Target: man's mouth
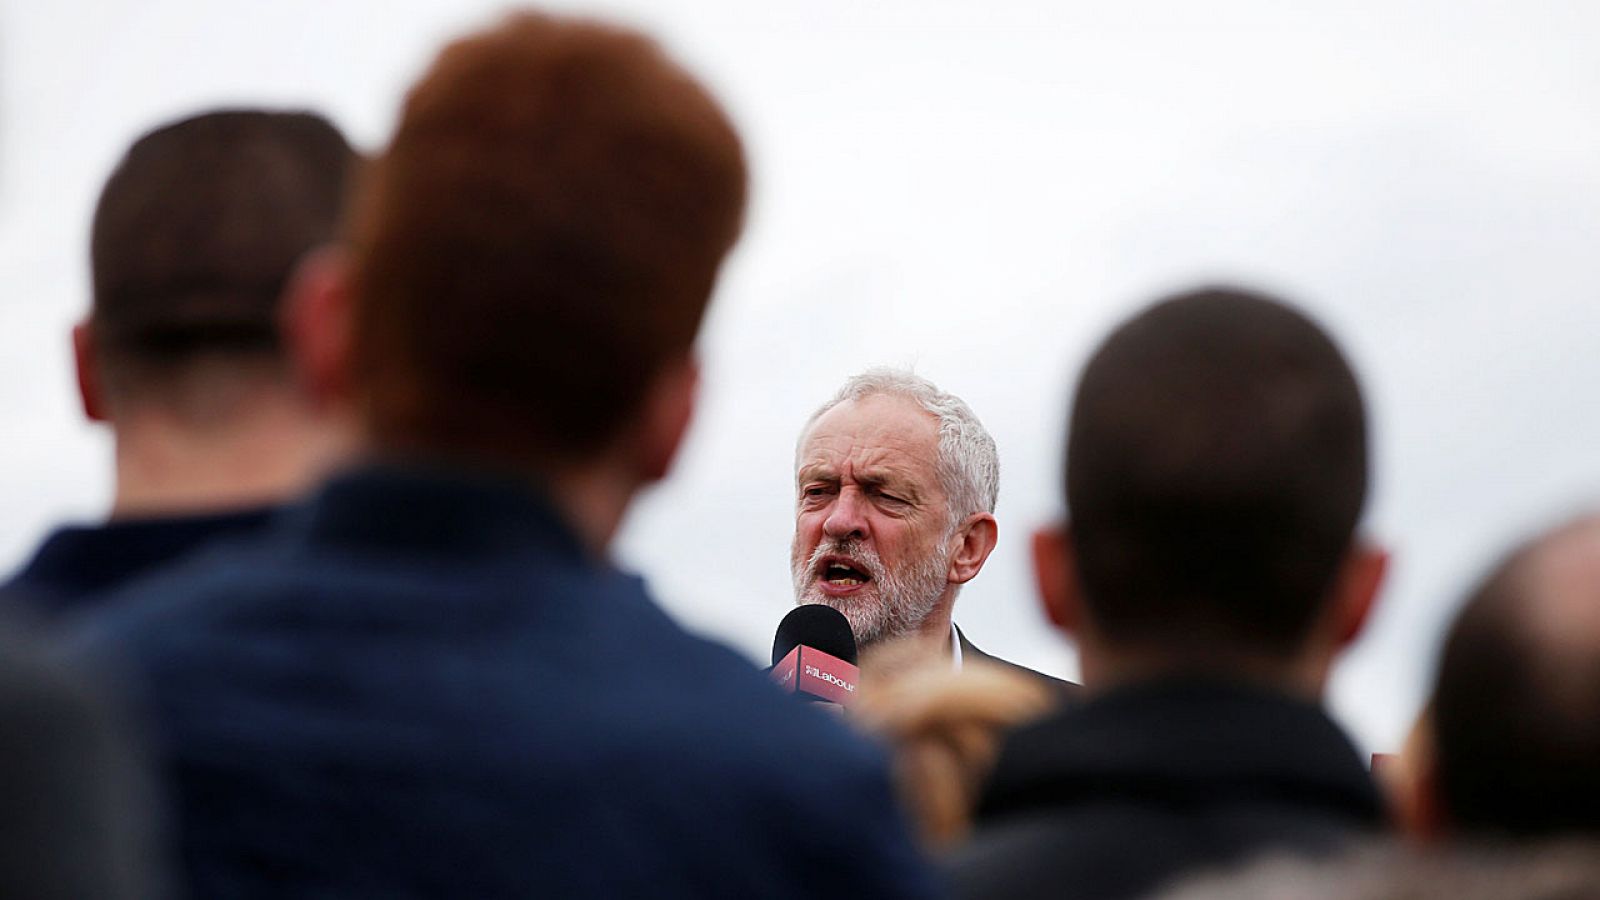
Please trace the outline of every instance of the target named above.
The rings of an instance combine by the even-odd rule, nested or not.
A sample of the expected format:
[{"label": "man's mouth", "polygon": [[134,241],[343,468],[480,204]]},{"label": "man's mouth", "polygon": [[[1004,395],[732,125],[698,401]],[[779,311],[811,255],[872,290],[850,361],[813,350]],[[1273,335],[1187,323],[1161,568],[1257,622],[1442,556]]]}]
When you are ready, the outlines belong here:
[{"label": "man's mouth", "polygon": [[857,587],[871,580],[871,575],[848,560],[834,559],[826,562],[822,567],[821,578],[825,583],[840,588]]}]

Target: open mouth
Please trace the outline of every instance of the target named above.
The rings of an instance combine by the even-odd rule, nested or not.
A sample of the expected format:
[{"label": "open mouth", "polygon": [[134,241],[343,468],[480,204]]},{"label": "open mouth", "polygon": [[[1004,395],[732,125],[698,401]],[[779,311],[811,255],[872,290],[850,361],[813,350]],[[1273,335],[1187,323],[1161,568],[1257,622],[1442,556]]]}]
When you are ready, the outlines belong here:
[{"label": "open mouth", "polygon": [[871,575],[848,560],[842,559],[833,559],[825,562],[821,571],[821,577],[824,582],[835,587],[846,588],[859,586],[871,580]]}]

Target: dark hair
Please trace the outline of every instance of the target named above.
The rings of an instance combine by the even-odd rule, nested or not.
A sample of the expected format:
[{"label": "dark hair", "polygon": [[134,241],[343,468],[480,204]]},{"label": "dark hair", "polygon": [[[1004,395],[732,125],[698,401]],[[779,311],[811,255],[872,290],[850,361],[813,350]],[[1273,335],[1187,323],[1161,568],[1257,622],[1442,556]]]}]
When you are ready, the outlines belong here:
[{"label": "dark hair", "polygon": [[721,261],[737,238],[745,199],[746,173],[742,148],[730,121],[706,91],[645,37],[591,22],[516,13],[495,28],[449,45],[410,95],[391,146],[375,164],[352,216],[355,255],[354,376],[373,434],[381,444],[433,451],[469,451],[509,459],[570,459],[595,450],[614,437],[669,359],[686,354],[698,330]]},{"label": "dark hair", "polygon": [[1213,287],[1161,301],[1122,325],[1099,347],[1082,374],[1071,414],[1065,474],[1066,491],[1085,602],[1097,626],[1111,640],[1288,656],[1300,648],[1349,549],[1367,487],[1366,428],[1361,394],[1350,367],[1330,338],[1307,317],[1273,298],[1240,290]]},{"label": "dark hair", "polygon": [[95,212],[91,244],[93,294],[91,321],[105,376],[117,387],[140,386],[142,373],[170,371],[203,354],[279,355],[278,306],[288,278],[304,253],[337,237],[341,207],[358,157],[339,131],[323,117],[312,113],[227,110],[193,116],[156,128],[135,142],[107,181]]},{"label": "dark hair", "polygon": [[1569,536],[1586,533],[1592,542],[1600,528],[1600,518],[1571,524],[1520,548],[1499,565],[1472,593],[1449,631],[1441,658],[1432,703],[1439,803],[1450,824],[1466,831],[1503,832],[1517,837],[1600,831],[1600,633],[1578,629],[1557,609],[1562,603],[1600,605],[1600,584],[1557,596],[1537,576],[1538,558]]}]

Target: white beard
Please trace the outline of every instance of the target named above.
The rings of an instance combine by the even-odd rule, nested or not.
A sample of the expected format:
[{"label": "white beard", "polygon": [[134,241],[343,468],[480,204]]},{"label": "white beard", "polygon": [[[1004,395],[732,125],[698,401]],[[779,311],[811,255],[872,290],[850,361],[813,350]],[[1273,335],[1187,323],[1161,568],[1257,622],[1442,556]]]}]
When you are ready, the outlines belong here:
[{"label": "white beard", "polygon": [[[936,608],[948,584],[948,540],[940,540],[926,557],[909,561],[898,571],[887,570],[874,550],[859,540],[824,539],[805,561],[792,557],[791,567],[797,605],[820,604],[834,608],[846,616],[859,647],[868,647],[896,639],[919,629]],[[823,592],[820,587],[821,561],[826,556],[843,556],[859,561],[872,580],[859,591],[849,597],[833,597]]]}]

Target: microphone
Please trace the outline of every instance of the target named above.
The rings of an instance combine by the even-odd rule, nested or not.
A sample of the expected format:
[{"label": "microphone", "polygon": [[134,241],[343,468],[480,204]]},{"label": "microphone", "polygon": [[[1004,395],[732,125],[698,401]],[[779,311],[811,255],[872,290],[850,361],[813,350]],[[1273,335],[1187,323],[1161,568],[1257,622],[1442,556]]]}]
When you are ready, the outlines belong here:
[{"label": "microphone", "polygon": [[818,604],[809,604],[797,607],[784,617],[777,629],[772,652],[773,665],[769,675],[782,690],[812,701],[848,706],[854,699],[859,677],[856,642],[845,615],[830,607]]}]

